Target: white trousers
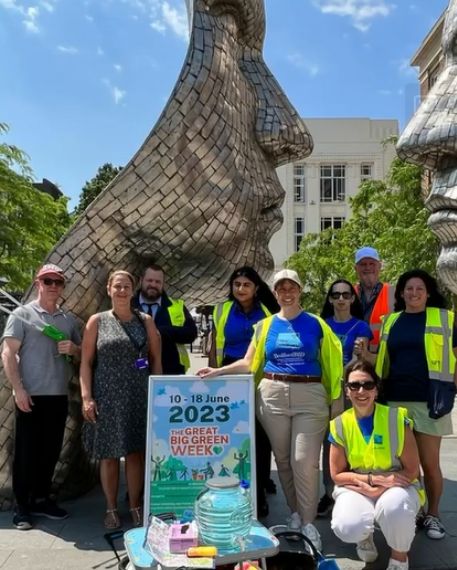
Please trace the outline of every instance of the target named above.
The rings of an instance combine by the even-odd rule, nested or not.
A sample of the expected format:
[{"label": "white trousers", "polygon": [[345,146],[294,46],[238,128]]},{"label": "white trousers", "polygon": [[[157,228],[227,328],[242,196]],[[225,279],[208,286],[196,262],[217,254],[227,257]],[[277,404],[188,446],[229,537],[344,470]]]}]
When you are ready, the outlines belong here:
[{"label": "white trousers", "polygon": [[332,529],[338,538],[347,543],[357,543],[367,538],[374,530],[374,522],[378,524],[390,548],[402,552],[408,552],[415,535],[415,519],[420,506],[417,490],[412,485],[406,488],[400,487],[388,488],[381,496],[376,499],[369,498],[355,491],[336,486],[332,495],[335,500],[331,524]]}]

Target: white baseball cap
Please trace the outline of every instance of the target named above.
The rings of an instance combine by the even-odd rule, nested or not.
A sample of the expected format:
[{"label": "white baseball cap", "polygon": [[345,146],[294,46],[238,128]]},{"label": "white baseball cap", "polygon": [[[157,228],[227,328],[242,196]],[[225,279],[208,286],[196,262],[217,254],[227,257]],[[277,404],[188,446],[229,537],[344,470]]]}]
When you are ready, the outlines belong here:
[{"label": "white baseball cap", "polygon": [[289,269],[283,269],[275,274],[273,280],[273,289],[275,289],[277,284],[281,281],[286,279],[296,283],[302,290],[303,286],[299,277],[296,271]]}]

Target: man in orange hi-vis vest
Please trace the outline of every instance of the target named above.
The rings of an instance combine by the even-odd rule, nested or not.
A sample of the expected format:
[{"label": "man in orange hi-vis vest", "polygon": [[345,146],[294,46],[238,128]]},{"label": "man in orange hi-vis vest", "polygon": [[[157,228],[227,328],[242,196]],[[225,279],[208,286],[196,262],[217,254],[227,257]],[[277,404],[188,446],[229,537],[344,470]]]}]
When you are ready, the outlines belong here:
[{"label": "man in orange hi-vis vest", "polygon": [[380,257],[378,251],[372,247],[366,246],[357,250],[355,256],[355,270],[360,283],[354,286],[361,302],[363,311],[363,318],[369,324],[373,334],[373,338],[369,345],[370,352],[376,352],[379,344],[379,339],[381,324],[381,317],[392,312],[394,307],[394,287],[387,283],[383,283],[379,281],[379,275],[382,267]]}]

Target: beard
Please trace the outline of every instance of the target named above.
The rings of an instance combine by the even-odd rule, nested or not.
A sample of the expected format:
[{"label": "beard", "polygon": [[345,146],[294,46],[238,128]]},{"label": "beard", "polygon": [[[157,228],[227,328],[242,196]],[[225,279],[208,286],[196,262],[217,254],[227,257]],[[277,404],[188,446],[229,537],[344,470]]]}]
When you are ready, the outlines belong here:
[{"label": "beard", "polygon": [[148,288],[146,289],[142,289],[141,292],[144,299],[148,301],[155,301],[162,295],[162,291],[156,288]]}]

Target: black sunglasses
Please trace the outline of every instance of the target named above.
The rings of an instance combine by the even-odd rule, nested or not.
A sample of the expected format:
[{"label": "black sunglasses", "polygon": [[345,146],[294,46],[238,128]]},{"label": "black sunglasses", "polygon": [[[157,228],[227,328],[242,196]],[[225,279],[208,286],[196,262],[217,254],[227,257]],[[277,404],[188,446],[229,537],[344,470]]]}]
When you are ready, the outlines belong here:
[{"label": "black sunglasses", "polygon": [[58,286],[64,286],[64,280],[60,279],[57,279],[46,278],[42,279],[43,283],[47,286],[55,285]]},{"label": "black sunglasses", "polygon": [[334,300],[336,300],[340,298],[341,297],[346,300],[348,300],[352,297],[352,293],[350,292],[344,291],[346,292],[332,292],[330,293],[330,297]]},{"label": "black sunglasses", "polygon": [[360,388],[363,388],[364,390],[371,391],[375,388],[376,388],[376,382],[372,381],[360,382],[357,381],[353,382],[347,382],[346,385],[349,390],[354,392],[360,390]]}]

